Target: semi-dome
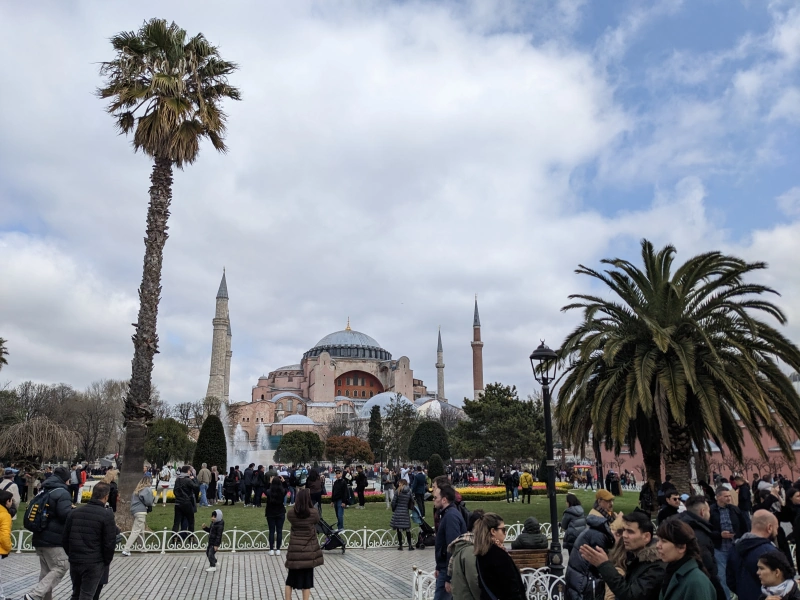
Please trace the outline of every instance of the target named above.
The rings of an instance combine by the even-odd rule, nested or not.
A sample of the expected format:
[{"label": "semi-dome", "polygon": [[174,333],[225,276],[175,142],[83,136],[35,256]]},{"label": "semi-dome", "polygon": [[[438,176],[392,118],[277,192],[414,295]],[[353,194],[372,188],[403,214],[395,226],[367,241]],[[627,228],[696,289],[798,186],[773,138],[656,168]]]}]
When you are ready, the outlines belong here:
[{"label": "semi-dome", "polygon": [[284,425],[290,424],[301,425],[315,425],[314,421],[310,418],[306,416],[300,415],[291,415],[281,420],[279,424]]},{"label": "semi-dome", "polygon": [[391,360],[391,354],[384,349],[380,345],[374,338],[361,332],[353,330],[348,327],[344,330],[335,332],[327,335],[317,342],[314,347],[304,354],[304,358],[319,356],[323,352],[327,352],[333,357],[384,360]]},{"label": "semi-dome", "polygon": [[282,392],[275,395],[272,399],[273,403],[284,398],[294,398],[305,401],[301,396],[292,392]]},{"label": "semi-dome", "polygon": [[[364,419],[369,418],[373,406],[380,406],[381,416],[384,417],[387,415],[387,409],[391,402],[397,398],[397,392],[383,392],[374,396],[367,401],[359,411],[360,418]],[[400,394],[400,402],[414,407],[414,404],[406,397]]]}]

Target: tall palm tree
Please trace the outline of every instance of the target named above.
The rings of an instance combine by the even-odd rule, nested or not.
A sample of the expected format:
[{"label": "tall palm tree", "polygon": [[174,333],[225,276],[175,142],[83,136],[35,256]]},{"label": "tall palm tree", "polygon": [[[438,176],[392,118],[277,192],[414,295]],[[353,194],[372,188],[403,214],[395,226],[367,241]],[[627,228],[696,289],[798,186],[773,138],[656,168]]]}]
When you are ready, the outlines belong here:
[{"label": "tall palm tree", "polygon": [[104,86],[96,91],[100,98],[109,100],[107,111],[113,116],[120,133],[133,133],[133,147],[154,159],[150,181],[143,275],[139,290],[140,308],[133,338],[134,352],[131,381],[125,403],[126,443],[120,484],[123,492],[132,490],[141,474],[147,425],[153,419],[150,404],[151,377],[154,356],[158,351],[157,318],[164,243],[167,238],[167,223],[172,194],[173,165],[180,168],[197,160],[201,138],[208,138],[217,151],[226,152],[224,140],[226,116],[219,105],[224,98],[240,100],[240,91],[228,84],[228,76],[238,68],[236,64],[221,59],[217,48],[209,43],[201,33],[188,39],[185,30],[160,18],[145,22],[137,32],[121,32],[110,39],[116,55],[113,60],[101,64],[100,74],[105,78]]},{"label": "tall palm tree", "polygon": [[[597,279],[610,289],[615,298],[581,294],[569,296],[576,301],[561,310],[584,309],[583,322],[566,338],[559,352],[562,359],[571,358],[570,370],[560,390],[556,412],[559,423],[568,423],[583,411],[583,428],[590,423],[607,438],[605,444],[614,446],[645,439],[652,445],[653,434],[659,436],[664,464],[679,489],[690,489],[690,462],[694,445],[701,456],[710,450],[709,439],[741,460],[744,436],[739,419],[762,455],[761,431],[769,432],[786,457],[793,460],[791,445],[800,429],[800,397],[779,365],[780,361],[795,371],[800,367],[800,350],[771,325],[753,316],[761,313],[784,325],[786,317],[776,305],[759,297],[778,293],[768,286],[744,282],[747,275],[766,268],[766,263],[751,263],[713,251],[691,258],[673,272],[674,247],[670,245],[656,253],[650,241],[642,240],[643,270],[622,259],[601,261],[613,267],[601,273],[581,265],[576,272]],[[564,428],[574,442],[582,428],[568,425]]]}]

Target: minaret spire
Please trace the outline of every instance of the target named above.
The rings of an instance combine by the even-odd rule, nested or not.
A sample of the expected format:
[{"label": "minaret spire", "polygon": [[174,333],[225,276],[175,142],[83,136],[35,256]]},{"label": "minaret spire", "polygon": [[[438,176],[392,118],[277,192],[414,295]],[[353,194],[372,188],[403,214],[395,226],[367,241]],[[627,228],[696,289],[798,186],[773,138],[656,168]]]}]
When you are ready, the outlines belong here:
[{"label": "minaret spire", "polygon": [[221,401],[228,401],[230,371],[231,341],[230,319],[228,305],[229,300],[225,270],[223,268],[223,274],[217,294],[215,315],[212,321],[213,327],[213,334],[209,382],[206,397],[215,397]]},{"label": "minaret spire", "polygon": [[476,293],[475,300],[473,327],[473,340],[471,343],[473,354],[473,377],[474,399],[477,400],[483,393],[484,389],[482,353],[483,343],[481,340],[481,327],[478,309],[477,295]]},{"label": "minaret spire", "polygon": [[441,334],[441,328],[439,328],[438,339],[436,368],[437,370],[437,399],[441,401],[446,401],[444,389],[444,369],[445,365],[443,361],[443,350]]},{"label": "minaret spire", "polygon": [[351,331],[350,320],[349,315],[347,319],[346,331]]}]

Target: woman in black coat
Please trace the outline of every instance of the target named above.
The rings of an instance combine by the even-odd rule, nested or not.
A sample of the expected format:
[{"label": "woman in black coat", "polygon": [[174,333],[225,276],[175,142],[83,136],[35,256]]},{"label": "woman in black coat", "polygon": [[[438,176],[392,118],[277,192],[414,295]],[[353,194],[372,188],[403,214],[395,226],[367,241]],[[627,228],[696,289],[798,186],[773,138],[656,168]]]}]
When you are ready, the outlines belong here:
[{"label": "woman in black coat", "polygon": [[230,501],[232,505],[236,505],[236,500],[238,496],[239,478],[234,467],[230,467],[229,473],[225,479],[224,486],[225,506]]},{"label": "woman in black coat", "polygon": [[[267,520],[269,528],[269,542],[270,546],[269,555],[280,555],[280,550],[282,542],[283,526],[286,515],[286,511],[284,503],[285,496],[284,487],[280,477],[277,476],[272,479],[270,486],[267,491],[266,498],[265,516]],[[277,538],[277,549],[276,546],[276,536]]]},{"label": "woman in black coat", "polygon": [[506,536],[506,529],[505,524],[501,517],[494,513],[486,513],[474,524],[474,551],[482,600],[490,600],[495,597],[499,600],[526,600],[526,589],[520,573],[513,560],[503,546]]}]

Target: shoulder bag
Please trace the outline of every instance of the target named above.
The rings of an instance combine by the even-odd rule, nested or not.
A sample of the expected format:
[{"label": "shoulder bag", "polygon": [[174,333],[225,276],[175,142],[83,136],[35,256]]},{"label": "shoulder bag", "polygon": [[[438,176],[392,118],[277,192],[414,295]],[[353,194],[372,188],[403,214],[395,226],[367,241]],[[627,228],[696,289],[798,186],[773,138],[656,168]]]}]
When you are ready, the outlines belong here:
[{"label": "shoulder bag", "polygon": [[478,559],[476,556],[476,568],[478,573],[480,586],[482,590],[486,592],[490,600],[498,600],[498,598],[489,588],[486,584],[483,577]]}]

